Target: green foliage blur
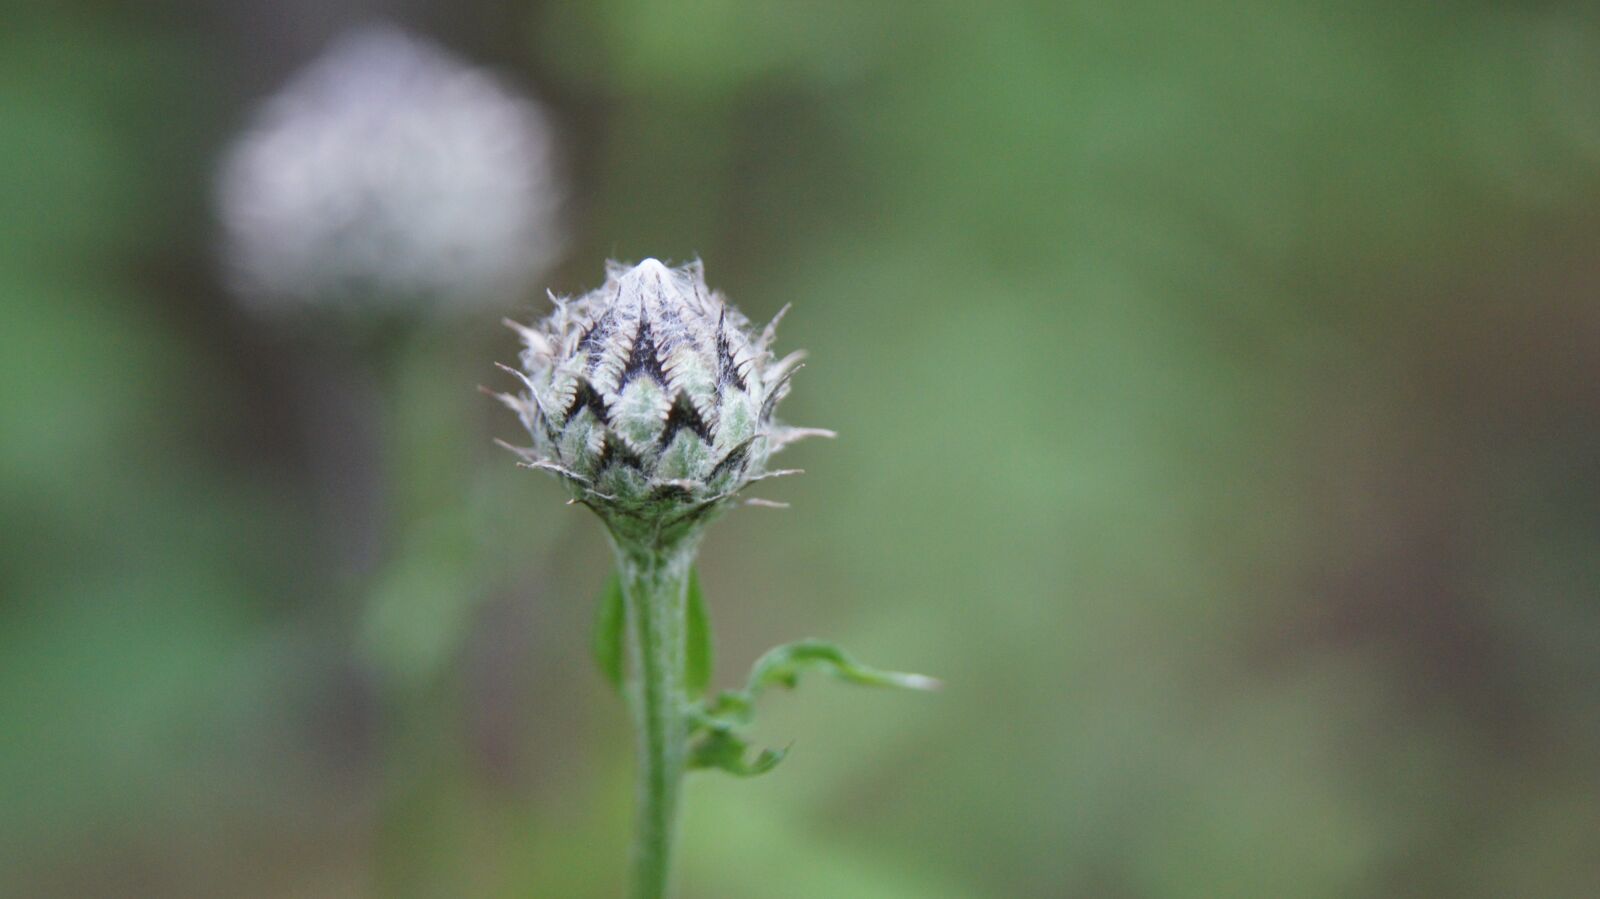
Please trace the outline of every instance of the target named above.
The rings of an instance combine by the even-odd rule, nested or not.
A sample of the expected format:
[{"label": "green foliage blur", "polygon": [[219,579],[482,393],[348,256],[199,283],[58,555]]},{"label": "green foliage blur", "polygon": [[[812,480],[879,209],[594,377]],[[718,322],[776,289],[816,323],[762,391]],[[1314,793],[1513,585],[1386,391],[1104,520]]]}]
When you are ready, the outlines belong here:
[{"label": "green foliage blur", "polygon": [[[783,766],[753,781],[699,773],[689,785],[679,881],[684,899],[961,899],[1031,897],[1592,897],[1600,877],[1600,16],[1589,2],[1151,2],[489,3],[406,3],[404,23],[530,89],[561,125],[573,240],[549,287],[572,294],[599,283],[605,258],[705,259],[708,277],[758,322],[793,302],[779,346],[811,350],[785,417],[841,432],[783,457],[809,473],[759,491],[794,508],[737,510],[711,531],[700,566],[717,640],[718,686],[733,686],[767,646],[807,636],[836,640],[877,665],[938,675],[947,687],[931,697],[848,690],[821,679],[764,700],[760,745],[792,748]],[[211,193],[216,162],[252,106],[334,34],[390,7],[254,0],[4,4],[0,56],[0,896],[503,896],[583,899],[621,894],[633,748],[622,706],[589,660],[590,626],[610,562],[599,523],[490,442],[519,437],[512,416],[475,392],[516,349],[499,316],[540,316],[544,299],[407,334],[377,367],[332,332],[261,320],[233,302],[219,274]]]}]

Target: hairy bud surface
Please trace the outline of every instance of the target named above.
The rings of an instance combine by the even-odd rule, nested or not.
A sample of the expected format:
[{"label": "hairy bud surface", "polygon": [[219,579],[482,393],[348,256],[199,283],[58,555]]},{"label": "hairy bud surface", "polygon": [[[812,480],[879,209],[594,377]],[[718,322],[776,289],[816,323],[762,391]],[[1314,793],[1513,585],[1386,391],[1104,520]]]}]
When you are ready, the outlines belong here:
[{"label": "hairy bud surface", "polygon": [[518,371],[526,392],[499,397],[519,415],[534,444],[518,451],[529,466],[552,472],[566,480],[576,500],[596,510],[616,535],[651,540],[695,527],[723,507],[751,482],[793,472],[768,470],[769,456],[796,439],[830,432],[781,426],[773,417],[804,354],[797,352],[776,360],[770,349],[777,320],[757,335],[744,315],[706,285],[700,262],[672,269],[653,258],[631,267],[610,263],[603,286],[577,299],[555,299],[556,310],[536,327],[515,326],[525,342]]}]

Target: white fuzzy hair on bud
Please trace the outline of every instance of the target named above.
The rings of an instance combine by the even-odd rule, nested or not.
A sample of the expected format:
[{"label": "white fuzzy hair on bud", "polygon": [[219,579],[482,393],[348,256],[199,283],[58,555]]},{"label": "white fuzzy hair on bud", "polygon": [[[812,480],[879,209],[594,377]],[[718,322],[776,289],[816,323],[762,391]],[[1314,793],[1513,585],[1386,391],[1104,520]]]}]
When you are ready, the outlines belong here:
[{"label": "white fuzzy hair on bud", "polygon": [[217,192],[227,269],[238,294],[263,309],[323,306],[391,312],[416,312],[510,303],[522,295],[556,256],[561,242],[556,220],[560,197],[552,166],[553,140],[544,113],[482,70],[466,65],[438,46],[387,25],[367,26],[339,39],[262,105],[221,166]]},{"label": "white fuzzy hair on bud", "polygon": [[527,465],[556,474],[567,482],[575,500],[593,507],[620,538],[658,539],[673,529],[695,529],[752,482],[799,472],[767,469],[768,456],[790,443],[808,436],[833,436],[828,430],[787,428],[773,418],[803,354],[774,359],[772,326],[755,336],[747,318],[707,285],[699,261],[675,268],[649,258],[633,266],[609,263],[604,285],[576,299],[554,298],[555,310],[536,328],[511,323],[522,338],[521,370],[504,367],[521,380],[525,393],[495,395],[519,416],[534,445],[517,451]]}]

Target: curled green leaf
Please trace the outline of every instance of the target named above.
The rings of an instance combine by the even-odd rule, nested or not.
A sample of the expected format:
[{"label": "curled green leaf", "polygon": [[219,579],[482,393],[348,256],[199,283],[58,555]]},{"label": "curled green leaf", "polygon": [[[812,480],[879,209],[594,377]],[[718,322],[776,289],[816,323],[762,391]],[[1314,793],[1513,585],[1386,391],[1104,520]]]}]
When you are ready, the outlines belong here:
[{"label": "curled green leaf", "polygon": [[803,671],[820,669],[836,678],[852,684],[928,691],[939,689],[942,685],[940,681],[924,675],[880,670],[862,664],[836,645],[819,640],[806,640],[780,646],[768,651],[754,665],[745,691],[752,700],[772,685],[795,688]]},{"label": "curled green leaf", "polygon": [[715,698],[692,704],[686,711],[690,734],[703,735],[692,749],[689,764],[691,769],[717,769],[742,777],[759,775],[774,768],[785,756],[788,750],[764,750],[748,760],[749,745],[740,734],[754,724],[754,703],[769,686],[795,687],[803,671],[816,669],[853,684],[923,690],[938,689],[939,681],[922,675],[878,670],[862,664],[833,644],[811,640],[780,646],[763,655],[754,666],[745,690],[720,692]]}]

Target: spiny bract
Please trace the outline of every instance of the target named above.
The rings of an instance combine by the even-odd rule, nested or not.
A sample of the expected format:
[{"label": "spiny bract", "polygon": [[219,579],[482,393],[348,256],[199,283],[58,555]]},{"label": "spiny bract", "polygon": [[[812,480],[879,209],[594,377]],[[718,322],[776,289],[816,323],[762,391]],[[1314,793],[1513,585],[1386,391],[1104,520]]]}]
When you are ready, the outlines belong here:
[{"label": "spiny bract", "polygon": [[769,456],[789,443],[808,436],[832,436],[828,431],[782,426],[772,416],[804,354],[798,351],[776,361],[770,348],[779,316],[756,336],[744,315],[706,287],[701,262],[672,269],[653,258],[631,267],[609,262],[605,285],[577,299],[552,298],[556,310],[535,328],[508,322],[523,337],[522,370],[506,368],[524,381],[525,394],[496,396],[517,413],[534,441],[531,449],[514,448],[529,466],[556,473],[568,483],[576,500],[592,507],[612,528],[660,535],[665,529],[702,522],[751,482],[794,472],[765,468]]}]

